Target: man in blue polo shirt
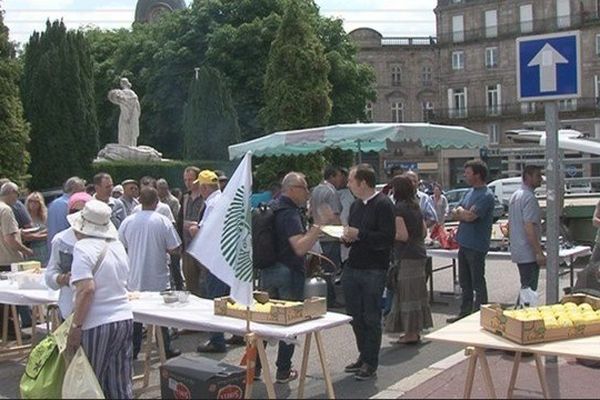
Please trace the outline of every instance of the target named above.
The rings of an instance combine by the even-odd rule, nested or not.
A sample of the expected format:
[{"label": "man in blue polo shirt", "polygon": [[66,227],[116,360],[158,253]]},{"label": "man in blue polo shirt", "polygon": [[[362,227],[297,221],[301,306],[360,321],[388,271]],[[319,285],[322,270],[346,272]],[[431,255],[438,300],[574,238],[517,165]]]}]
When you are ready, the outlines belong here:
[{"label": "man in blue polo shirt", "polygon": [[454,322],[466,316],[479,309],[480,305],[488,302],[485,274],[485,258],[489,248],[493,219],[494,195],[486,185],[486,180],[488,172],[487,166],[482,160],[473,160],[465,163],[464,174],[466,182],[472,187],[457,207],[452,212],[454,219],[460,221],[457,236],[457,240],[460,246],[458,254],[459,272],[459,280],[462,291],[462,299],[459,316],[447,319],[448,324]]}]

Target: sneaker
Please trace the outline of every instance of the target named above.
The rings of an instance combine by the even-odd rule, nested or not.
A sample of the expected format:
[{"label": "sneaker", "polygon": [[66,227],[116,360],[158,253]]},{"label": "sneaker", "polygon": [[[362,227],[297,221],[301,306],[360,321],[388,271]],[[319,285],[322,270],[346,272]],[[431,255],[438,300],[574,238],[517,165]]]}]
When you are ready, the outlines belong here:
[{"label": "sneaker", "polygon": [[282,371],[278,370],[276,374],[276,383],[283,384],[290,382],[298,378],[298,372],[293,369],[289,369],[291,370]]},{"label": "sneaker", "polygon": [[359,371],[363,365],[364,364],[360,359],[355,362],[346,366],[344,370],[347,373],[355,373]]},{"label": "sneaker", "polygon": [[356,372],[354,376],[355,379],[360,381],[364,381],[369,380],[376,378],[376,368],[372,367],[367,364],[363,364],[359,371]]}]

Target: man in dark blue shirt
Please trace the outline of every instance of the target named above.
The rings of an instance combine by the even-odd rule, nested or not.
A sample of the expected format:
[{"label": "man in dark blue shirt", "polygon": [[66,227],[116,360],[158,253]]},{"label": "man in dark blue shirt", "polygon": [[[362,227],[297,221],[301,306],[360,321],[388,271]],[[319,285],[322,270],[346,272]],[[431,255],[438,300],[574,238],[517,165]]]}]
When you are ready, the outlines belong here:
[{"label": "man in dark blue shirt", "polygon": [[[458,254],[459,272],[459,280],[462,291],[462,301],[459,315],[448,319],[447,322],[452,323],[478,310],[480,305],[488,302],[485,274],[485,258],[489,249],[493,219],[494,195],[486,185],[486,180],[488,172],[487,166],[483,161],[477,160],[467,161],[464,167],[465,180],[472,188],[465,196],[458,207],[452,211],[453,217],[460,222],[457,235],[457,240],[460,246]],[[472,296],[475,291],[475,298]]]},{"label": "man in dark blue shirt", "polygon": [[[261,271],[261,287],[269,292],[270,297],[282,300],[302,301],[304,297],[304,283],[305,279],[304,262],[304,257],[312,248],[318,240],[321,231],[319,226],[313,225],[311,229],[307,231],[301,214],[301,207],[305,207],[310,195],[307,183],[303,174],[295,172],[290,172],[283,178],[281,196],[271,204],[275,217],[274,225],[276,242],[277,260],[276,264]],[[294,345],[280,341],[276,364],[277,368],[276,379],[277,383],[286,383],[297,378],[297,372],[291,368],[291,361],[294,351]],[[257,361],[257,369],[260,370],[260,366]]]}]

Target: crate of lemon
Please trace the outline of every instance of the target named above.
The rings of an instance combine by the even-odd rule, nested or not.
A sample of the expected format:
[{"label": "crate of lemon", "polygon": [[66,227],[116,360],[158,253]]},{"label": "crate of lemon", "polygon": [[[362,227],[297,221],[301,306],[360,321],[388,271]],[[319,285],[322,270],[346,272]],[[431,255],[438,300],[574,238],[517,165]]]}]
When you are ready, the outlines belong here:
[{"label": "crate of lemon", "polygon": [[[290,325],[319,317],[327,312],[325,298],[319,297],[313,297],[302,301],[286,301],[269,299],[268,294],[264,292],[255,292],[254,296],[255,300],[250,310],[250,320],[254,322],[282,325]],[[246,306],[237,303],[229,297],[222,297],[214,300],[214,311],[215,315],[220,315],[243,319],[247,319],[247,313]]]},{"label": "crate of lemon", "polygon": [[504,310],[498,304],[481,306],[481,326],[485,329],[500,335],[520,344],[527,344],[547,342],[596,335],[600,334],[600,299],[587,295],[576,294],[563,297],[560,304],[540,306],[535,308],[527,308],[515,310]]}]

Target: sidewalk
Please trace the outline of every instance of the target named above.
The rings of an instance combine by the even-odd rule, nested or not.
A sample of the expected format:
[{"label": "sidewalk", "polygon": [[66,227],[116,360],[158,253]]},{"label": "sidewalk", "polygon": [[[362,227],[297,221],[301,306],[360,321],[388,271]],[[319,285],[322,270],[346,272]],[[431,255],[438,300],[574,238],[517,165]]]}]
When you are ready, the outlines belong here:
[{"label": "sidewalk", "polygon": [[[463,398],[464,388],[468,359],[461,351],[409,377],[402,380],[371,398],[444,398],[448,399]],[[551,398],[598,398],[599,394],[598,383],[600,376],[600,369],[589,368],[575,362],[575,359],[559,358],[557,363],[545,363],[545,370],[549,393]],[[505,353],[498,351],[493,351],[486,354],[493,379],[495,393],[498,398],[506,398],[513,362],[513,358]],[[514,393],[514,398],[543,398],[542,392],[537,374],[533,357],[523,359],[520,366]],[[480,368],[478,362],[471,398],[489,398],[483,382]]]}]

